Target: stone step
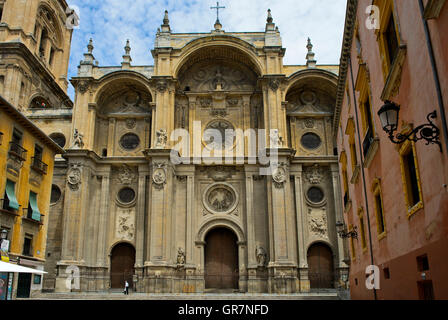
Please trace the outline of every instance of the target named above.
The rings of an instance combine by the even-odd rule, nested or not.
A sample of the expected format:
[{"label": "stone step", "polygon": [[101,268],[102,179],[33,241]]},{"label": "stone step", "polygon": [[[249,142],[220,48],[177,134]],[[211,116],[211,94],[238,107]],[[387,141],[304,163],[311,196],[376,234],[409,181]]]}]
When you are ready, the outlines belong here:
[{"label": "stone step", "polygon": [[224,293],[220,294],[214,293],[192,294],[165,294],[131,293],[127,296],[120,292],[86,293],[43,293],[35,294],[29,299],[38,300],[337,300],[346,299],[346,295],[336,291],[327,292],[314,292],[308,293],[286,294],[281,295],[277,294],[259,294]]}]

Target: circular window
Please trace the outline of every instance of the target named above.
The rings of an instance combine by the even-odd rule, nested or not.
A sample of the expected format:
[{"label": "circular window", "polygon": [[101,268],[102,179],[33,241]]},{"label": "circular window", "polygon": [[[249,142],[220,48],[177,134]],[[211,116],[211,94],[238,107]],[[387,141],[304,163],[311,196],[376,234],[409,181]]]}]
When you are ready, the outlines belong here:
[{"label": "circular window", "polygon": [[52,140],[62,148],[64,147],[66,143],[66,139],[64,135],[60,133],[53,133],[49,135],[49,136]]},{"label": "circular window", "polygon": [[123,135],[121,139],[120,140],[120,144],[124,149],[128,150],[132,150],[136,149],[139,145],[140,144],[140,140],[138,136],[136,134],[130,133],[126,133],[128,134]]},{"label": "circular window", "polygon": [[322,190],[320,188],[316,187],[312,187],[308,190],[307,195],[308,199],[312,202],[315,203],[319,203],[323,201],[324,199],[324,194]]},{"label": "circular window", "polygon": [[135,191],[131,188],[126,187],[126,188],[121,189],[118,193],[118,200],[123,203],[126,204],[128,204],[132,202],[135,198]]},{"label": "circular window", "polygon": [[310,149],[317,149],[321,144],[321,139],[317,134],[313,133],[307,133],[302,136],[301,143],[305,148]]},{"label": "circular window", "polygon": [[51,204],[53,204],[59,201],[61,197],[61,193],[62,195],[60,188],[56,185],[52,185],[51,193],[51,197],[50,200]]}]

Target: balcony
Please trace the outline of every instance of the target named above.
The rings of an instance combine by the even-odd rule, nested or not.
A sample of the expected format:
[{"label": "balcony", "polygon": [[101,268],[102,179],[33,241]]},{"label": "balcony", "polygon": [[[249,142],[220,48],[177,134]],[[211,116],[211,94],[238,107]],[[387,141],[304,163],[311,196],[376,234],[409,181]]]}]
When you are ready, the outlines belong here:
[{"label": "balcony", "polygon": [[8,199],[0,199],[0,213],[5,213],[15,217],[15,216],[19,216],[18,215],[15,210],[9,207],[9,203]]},{"label": "balcony", "polygon": [[15,159],[21,162],[25,161],[26,159],[27,150],[25,150],[22,146],[15,142],[11,141],[9,147],[9,156],[14,159]]},{"label": "balcony", "polygon": [[369,128],[364,139],[363,144],[363,152],[364,158],[366,157],[370,148],[372,144],[374,139],[373,138],[373,134],[371,129]]},{"label": "balcony", "polygon": [[38,172],[39,173],[45,175],[47,174],[48,165],[41,161],[41,159],[37,157],[32,157],[31,168]]},{"label": "balcony", "polygon": [[41,225],[43,225],[43,219],[44,215],[40,214],[40,220],[37,220],[36,217],[33,217],[33,212],[32,208],[23,208],[23,211],[22,220],[28,221],[34,224]]},{"label": "balcony", "polygon": [[363,141],[363,152],[364,160],[363,164],[364,168],[369,168],[378,150],[379,146],[379,140],[378,138],[373,136],[373,131],[369,128],[367,132]]}]

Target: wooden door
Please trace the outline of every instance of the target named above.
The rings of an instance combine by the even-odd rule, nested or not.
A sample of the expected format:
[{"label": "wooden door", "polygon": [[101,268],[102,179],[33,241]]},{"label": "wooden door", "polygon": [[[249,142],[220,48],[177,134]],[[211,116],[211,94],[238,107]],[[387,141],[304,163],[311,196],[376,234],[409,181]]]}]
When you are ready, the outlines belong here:
[{"label": "wooden door", "polygon": [[124,289],[125,285],[125,281],[128,281],[130,289],[133,285],[133,279],[135,259],[135,250],[133,246],[125,243],[122,243],[115,246],[112,251],[111,258],[111,288],[117,288]]},{"label": "wooden door", "polygon": [[222,289],[238,289],[238,280],[239,276],[238,267],[238,255],[237,238],[230,230],[223,228],[219,228],[211,231],[206,237],[205,256],[205,288]]},{"label": "wooden door", "polygon": [[318,243],[311,246],[308,251],[308,258],[309,276],[310,284],[311,288],[334,288],[333,280],[334,282],[333,257],[331,249],[327,245]]}]

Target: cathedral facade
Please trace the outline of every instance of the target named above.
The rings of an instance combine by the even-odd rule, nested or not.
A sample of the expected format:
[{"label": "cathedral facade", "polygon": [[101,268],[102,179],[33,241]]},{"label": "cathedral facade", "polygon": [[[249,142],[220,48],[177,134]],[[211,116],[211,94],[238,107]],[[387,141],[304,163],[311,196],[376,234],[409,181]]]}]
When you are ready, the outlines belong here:
[{"label": "cathedral facade", "polygon": [[[74,104],[55,98],[30,83],[30,99],[24,99],[24,112],[67,151],[55,164],[47,243],[43,290],[60,292],[75,291],[104,291],[123,288],[126,280],[136,292],[159,293],[206,292],[210,290],[235,290],[241,292],[293,293],[318,288],[336,288],[348,272],[346,246],[335,230],[337,222],[343,221],[338,163],[333,121],[339,66],[317,66],[309,40],[306,66],[283,66],[284,50],[279,32],[269,10],[265,32],[225,33],[218,19],[211,33],[172,33],[166,12],[152,51],[154,66],[132,66],[130,43],[126,44],[121,66],[101,67],[94,57],[94,42],[90,42],[78,69],[78,74],[70,80],[76,91]],[[40,1],[51,7],[57,1]],[[42,108],[41,103],[53,104],[50,108]],[[254,148],[249,141],[257,141]]]}]

